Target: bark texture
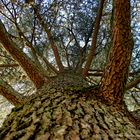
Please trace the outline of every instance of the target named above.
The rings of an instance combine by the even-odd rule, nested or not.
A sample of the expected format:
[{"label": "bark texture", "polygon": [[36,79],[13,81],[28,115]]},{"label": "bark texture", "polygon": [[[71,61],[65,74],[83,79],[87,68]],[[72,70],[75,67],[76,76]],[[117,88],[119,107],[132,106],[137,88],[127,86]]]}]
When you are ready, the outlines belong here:
[{"label": "bark texture", "polygon": [[48,86],[43,88],[38,91],[39,95],[31,98],[30,102],[25,105],[14,108],[4,123],[3,127],[0,130],[0,139],[3,140],[102,140],[100,139],[109,140],[121,140],[126,139],[135,140],[140,138],[140,131],[136,129],[134,125],[129,121],[124,111],[117,111],[117,109],[107,106],[96,100],[97,99],[93,96],[95,89],[91,88],[87,84],[83,79],[78,76],[72,76],[66,74],[65,76],[61,76],[48,84]]},{"label": "bark texture", "polygon": [[108,104],[118,104],[122,102],[123,98],[124,91],[128,76],[128,70],[131,58],[133,46],[133,41],[131,32],[130,21],[130,1],[126,0],[115,0],[114,3],[114,12],[113,39],[113,46],[111,52],[110,51],[109,61],[106,68],[103,76],[101,81],[100,94],[101,98]]}]

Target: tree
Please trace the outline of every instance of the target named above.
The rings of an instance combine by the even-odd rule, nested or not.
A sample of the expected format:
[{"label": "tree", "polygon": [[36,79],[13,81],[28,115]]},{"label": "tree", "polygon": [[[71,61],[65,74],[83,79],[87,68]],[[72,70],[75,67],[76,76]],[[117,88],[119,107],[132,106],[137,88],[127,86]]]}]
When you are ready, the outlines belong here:
[{"label": "tree", "polygon": [[[130,13],[126,12],[130,7],[129,2],[121,1],[123,2],[118,1],[116,2],[114,2],[114,7],[117,7],[114,10],[113,37],[113,46],[111,51],[110,52],[109,61],[106,68],[103,76],[102,77],[100,89],[101,90],[99,94],[101,94],[101,95],[108,104],[116,104],[122,102],[123,98],[122,98],[124,93],[125,87],[127,81],[128,75],[128,70],[130,63],[132,53],[133,45],[133,40],[131,32],[130,17]],[[120,6],[121,4],[125,4],[125,6]],[[121,12],[122,8],[124,12]],[[119,79],[122,78],[122,80]],[[122,18],[125,17],[124,19]]]},{"label": "tree", "polygon": [[[23,14],[19,6],[12,3],[11,5],[2,0],[1,1],[5,8],[1,13],[12,22],[4,25],[0,20],[0,39],[2,46],[23,69],[36,88],[36,94],[28,96],[24,96],[18,93],[15,89],[2,79],[0,81],[0,90],[2,95],[15,105],[15,107],[5,121],[2,128],[0,130],[0,139],[8,140],[15,139],[21,139],[26,140],[31,139],[44,140],[48,139],[57,140],[69,139],[67,140],[94,139],[139,139],[140,133],[138,129],[136,129],[136,124],[139,125],[139,120],[136,120],[128,111],[123,102],[123,97],[126,89],[135,86],[139,83],[138,79],[127,85],[127,82],[133,46],[133,40],[131,32],[130,1],[126,0],[113,0],[113,12],[112,45],[109,56],[109,60],[103,74],[101,69],[100,73],[102,77],[100,84],[91,84],[88,80],[88,76],[92,60],[96,57],[97,45],[100,42],[105,43],[97,40],[97,36],[101,22],[101,17],[104,10],[104,0],[101,0],[99,5],[96,1],[84,1],[74,2],[69,4],[69,1],[56,1],[44,4],[43,2],[36,5],[34,4],[27,8]],[[81,18],[78,18],[82,15],[93,23],[88,26],[91,28],[86,28],[87,33],[86,35],[84,29],[79,35],[79,30],[83,27],[80,23]],[[98,10],[94,7],[91,12],[88,17],[86,17],[87,11],[82,9],[85,5],[90,6],[91,4],[98,5]],[[26,19],[26,13],[28,10],[32,16],[32,20],[22,21],[21,18]],[[94,20],[90,20],[91,13],[93,13],[94,9],[98,17]],[[66,16],[70,8],[72,11],[72,16]],[[18,19],[17,11],[20,12],[23,17]],[[5,30],[9,27],[17,32],[13,32]],[[4,11],[6,8],[10,14],[8,17]],[[83,41],[82,38],[85,38],[84,46],[81,45]],[[81,4],[81,8],[78,12],[76,10]],[[79,26],[75,23],[74,18],[78,21]],[[55,63],[50,63],[54,57]],[[41,16],[46,13],[48,17]],[[12,12],[8,9],[12,7],[13,8]],[[75,62],[73,61],[72,57],[76,58]],[[43,36],[47,35],[47,39]],[[45,64],[47,68],[44,68]],[[40,42],[37,41],[39,38]]]}]

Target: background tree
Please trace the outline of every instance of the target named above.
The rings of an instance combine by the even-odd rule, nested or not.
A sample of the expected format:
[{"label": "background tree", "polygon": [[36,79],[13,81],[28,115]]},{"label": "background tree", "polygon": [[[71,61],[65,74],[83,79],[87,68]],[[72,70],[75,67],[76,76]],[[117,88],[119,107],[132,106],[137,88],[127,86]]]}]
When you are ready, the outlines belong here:
[{"label": "background tree", "polygon": [[[113,4],[109,1],[100,0],[100,3],[92,0],[68,1],[64,2],[60,0],[48,1],[37,1],[28,5],[21,1],[10,1],[0,0],[1,8],[1,12],[0,31],[1,51],[5,58],[2,61],[2,68],[8,65],[9,73],[4,76],[5,70],[2,73],[2,77],[0,80],[0,88],[1,94],[15,106],[0,130],[0,139],[59,139],[68,139],[72,140],[87,139],[100,139],[104,138],[109,139],[128,139],[130,138],[137,139],[140,132],[134,127],[140,123],[126,108],[123,101],[125,91],[134,87],[138,87],[139,79],[132,76],[140,71],[135,72],[129,71],[129,67],[139,66],[137,61],[130,64],[131,58],[137,60],[132,54],[137,50],[134,46],[130,25],[132,12],[130,10],[130,1],[124,0],[114,0]],[[12,75],[15,68],[16,77],[25,71],[21,79],[15,81]],[[16,85],[24,84],[23,88],[26,89],[24,94],[17,90]],[[100,78],[95,78],[96,75],[102,77],[100,83]],[[28,89],[31,88],[30,94],[27,94]],[[136,29],[132,21],[132,28]],[[136,37],[138,35],[133,31]],[[36,89],[34,94],[30,95]],[[107,63],[106,67],[103,66]]]}]

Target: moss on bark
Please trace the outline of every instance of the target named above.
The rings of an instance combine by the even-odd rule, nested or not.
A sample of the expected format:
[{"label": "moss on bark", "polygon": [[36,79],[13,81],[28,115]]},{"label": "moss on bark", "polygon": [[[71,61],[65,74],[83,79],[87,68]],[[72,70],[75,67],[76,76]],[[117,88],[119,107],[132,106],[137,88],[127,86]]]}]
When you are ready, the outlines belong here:
[{"label": "moss on bark", "polygon": [[[129,120],[125,111],[121,109],[121,111],[116,108],[109,106],[107,106],[98,101],[92,92],[97,90],[90,89],[86,92],[82,90],[66,90],[65,87],[74,86],[79,85],[77,87],[83,86],[82,89],[88,89],[88,85],[80,77],[78,85],[72,76],[67,75],[65,76],[61,76],[52,82],[46,87],[44,87],[38,91],[39,95],[32,98],[29,102],[22,106],[17,107],[13,109],[11,114],[9,115],[4,123],[2,128],[0,130],[0,139],[3,140],[31,140],[29,139],[36,140],[88,140],[113,139],[111,140],[118,139],[127,139],[134,140],[140,138],[140,132]],[[93,96],[90,95],[93,94]]]}]

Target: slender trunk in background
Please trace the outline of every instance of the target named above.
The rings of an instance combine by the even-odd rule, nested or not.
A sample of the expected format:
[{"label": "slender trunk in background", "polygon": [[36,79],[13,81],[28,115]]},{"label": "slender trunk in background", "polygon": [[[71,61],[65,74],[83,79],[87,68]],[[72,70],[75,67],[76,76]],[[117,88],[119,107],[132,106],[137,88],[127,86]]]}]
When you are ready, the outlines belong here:
[{"label": "slender trunk in background", "polygon": [[38,11],[37,7],[33,7],[34,9],[34,11],[39,21],[42,26],[42,27],[45,31],[46,32],[51,46],[55,59],[55,60],[60,72],[63,72],[64,71],[64,67],[62,63],[58,49],[54,40],[53,41],[53,36],[51,31],[48,26],[47,23],[46,24]]},{"label": "slender trunk in background", "polygon": [[101,83],[99,96],[108,104],[119,104],[122,102],[128,75],[129,66],[131,58],[133,46],[133,41],[130,24],[131,19],[130,16],[130,1],[128,0],[114,0],[114,6],[113,4],[114,12],[114,16],[113,29],[112,36],[113,34],[113,39],[112,50],[110,51],[109,60],[105,69],[105,71],[103,76],[101,80]]},{"label": "slender trunk in background", "polygon": [[93,35],[92,40],[90,52],[89,52],[86,63],[83,70],[83,76],[87,76],[88,72],[88,71],[90,68],[90,66],[92,62],[95,55],[97,40],[97,36],[99,31],[101,18],[102,17],[102,13],[105,0],[101,0],[100,3],[100,4],[97,14],[95,24]]}]

